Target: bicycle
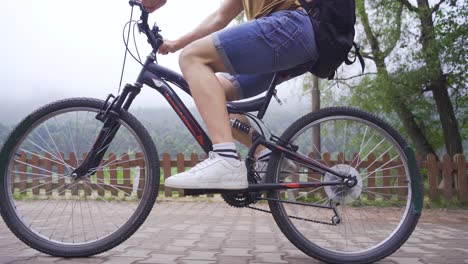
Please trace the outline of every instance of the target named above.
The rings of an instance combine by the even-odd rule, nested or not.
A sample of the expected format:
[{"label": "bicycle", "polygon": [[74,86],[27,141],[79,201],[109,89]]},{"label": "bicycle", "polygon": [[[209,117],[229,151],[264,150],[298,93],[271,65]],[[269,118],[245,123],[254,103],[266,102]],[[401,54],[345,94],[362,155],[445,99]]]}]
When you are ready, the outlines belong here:
[{"label": "bicycle", "polygon": [[[148,14],[138,1],[131,0],[129,5],[139,7],[142,13],[137,28],[146,35],[152,48],[135,83],[126,85],[119,96],[109,95],[105,101],[88,98],[74,98],[51,103],[33,112],[17,125],[9,136],[0,153],[0,211],[5,222],[12,232],[26,244],[46,254],[63,257],[86,257],[106,251],[122,243],[139,228],[153,208],[159,191],[160,169],[156,146],[145,128],[128,110],[143,86],[147,85],[162,94],[206,153],[212,150],[210,139],[168,83],[175,85],[190,95],[189,87],[182,76],[158,64],[156,54],[163,41],[158,26],[148,27]],[[245,160],[248,171],[249,188],[244,190],[184,190],[187,195],[220,193],[226,202],[235,207],[247,207],[271,213],[278,226],[291,243],[308,255],[323,261],[337,263],[359,263],[376,261],[392,254],[408,239],[417,224],[422,208],[422,182],[412,149],[392,127],[376,116],[354,108],[340,107],[328,108],[307,114],[295,122],[279,137],[264,132],[268,129],[262,121],[272,98],[276,96],[276,87],[280,73],[276,73],[264,97],[248,101],[227,102],[228,113],[246,115],[256,124],[257,130],[253,132],[253,143]],[[256,171],[254,153],[261,144],[273,152],[266,171]],[[251,130],[249,125],[236,121],[232,126],[248,134]],[[253,207],[259,201],[267,201],[270,210]]]}]

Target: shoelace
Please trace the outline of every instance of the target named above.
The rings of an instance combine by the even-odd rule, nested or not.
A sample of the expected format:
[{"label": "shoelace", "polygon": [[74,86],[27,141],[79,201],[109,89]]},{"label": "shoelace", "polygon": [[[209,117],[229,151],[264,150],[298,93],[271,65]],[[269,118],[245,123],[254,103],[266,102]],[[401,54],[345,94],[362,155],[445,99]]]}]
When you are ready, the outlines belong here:
[{"label": "shoelace", "polygon": [[204,168],[212,164],[216,160],[217,156],[215,153],[216,152],[209,152],[209,154],[208,158],[201,162],[196,165],[189,170],[190,171]]}]

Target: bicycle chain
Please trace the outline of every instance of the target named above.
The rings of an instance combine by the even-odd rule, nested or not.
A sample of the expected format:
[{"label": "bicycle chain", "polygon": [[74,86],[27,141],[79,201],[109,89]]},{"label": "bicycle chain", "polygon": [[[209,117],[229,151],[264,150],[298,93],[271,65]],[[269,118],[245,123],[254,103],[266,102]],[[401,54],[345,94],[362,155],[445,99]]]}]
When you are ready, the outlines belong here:
[{"label": "bicycle chain", "polygon": [[[313,220],[300,217],[294,216],[288,216],[289,218],[306,221],[307,222],[311,222],[315,223],[328,225],[335,226],[337,225],[333,223],[328,223],[323,221]],[[271,214],[271,211],[264,209],[258,208],[251,206],[246,206],[246,208],[247,208]]]},{"label": "bicycle chain", "polygon": [[[258,208],[248,205],[254,203],[254,200],[250,198],[248,193],[244,193],[242,194],[233,194],[235,195],[222,194],[222,197],[226,203],[232,207],[239,208],[247,208],[258,211],[271,214],[271,211],[259,208]],[[289,216],[290,218],[314,223],[336,226],[336,224],[332,223],[328,223],[323,221],[313,220],[295,216]],[[248,182],[252,184],[253,182],[254,184],[258,183],[256,177],[252,173],[248,173]]]}]

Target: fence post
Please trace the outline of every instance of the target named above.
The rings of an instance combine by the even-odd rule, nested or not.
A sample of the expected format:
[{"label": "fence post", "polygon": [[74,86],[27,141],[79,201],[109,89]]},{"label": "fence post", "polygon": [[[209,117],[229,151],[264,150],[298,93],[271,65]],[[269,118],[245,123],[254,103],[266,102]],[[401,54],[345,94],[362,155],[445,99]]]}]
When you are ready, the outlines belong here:
[{"label": "fence post", "polygon": [[443,178],[443,188],[444,196],[447,200],[451,200],[451,199],[453,195],[453,183],[452,170],[453,172],[452,166],[452,162],[450,156],[447,154],[443,156],[443,170],[442,174]]},{"label": "fence post", "polygon": [[[168,153],[164,153],[163,156],[162,162],[163,172],[164,178],[165,180],[171,176],[171,161],[170,154]],[[164,189],[165,197],[171,197],[172,195],[172,189],[168,187],[164,184]]]},{"label": "fence post", "polygon": [[[77,158],[74,152],[71,152],[69,155],[69,162],[68,164],[74,167],[76,167],[78,163],[77,160]],[[72,195],[78,195],[78,187],[75,183],[71,189]]]},{"label": "fence post", "polygon": [[[177,161],[176,159],[177,165],[177,172],[180,173],[185,171],[185,159],[184,154],[180,153],[178,153],[177,156]],[[178,189],[179,197],[183,197],[184,195],[184,190],[182,189]]]},{"label": "fence post", "polygon": [[[367,179],[368,183],[367,188],[373,191],[375,191],[376,190],[372,187],[376,187],[376,183],[375,185],[376,179],[376,174],[374,170],[375,170],[376,166],[375,162],[374,162],[376,159],[373,153],[372,153],[368,155],[367,162],[367,172],[366,170],[367,175]],[[371,193],[367,193],[367,196],[369,200],[375,200],[375,195]],[[373,172],[369,174],[369,171]]]},{"label": "fence post", "polygon": [[458,196],[460,201],[464,202],[468,202],[468,181],[467,177],[468,177],[465,163],[465,159],[464,155],[460,154],[456,154],[458,155],[455,155],[454,160],[456,164],[457,174]]},{"label": "fence post", "polygon": [[24,189],[25,191],[27,187],[27,174],[26,176],[27,170],[27,155],[25,152],[21,151],[20,153],[20,157],[19,161],[20,161],[19,165],[20,179],[19,187],[20,193],[23,193]]},{"label": "fence post", "polygon": [[117,167],[118,159],[114,153],[113,152],[110,156],[109,170],[110,178],[110,183],[108,186],[110,187],[111,195],[113,196],[117,196],[119,195],[116,187],[117,185]]},{"label": "fence post", "polygon": [[[91,178],[89,178],[82,181],[85,184],[81,184],[82,188],[83,188],[85,193],[84,195],[87,196],[85,195],[91,196],[92,192],[92,189]],[[81,162],[83,162],[87,156],[87,154],[86,152],[82,154],[82,157]]]},{"label": "fence post", "polygon": [[46,195],[51,191],[52,187],[52,162],[51,164],[52,157],[49,153],[45,153],[44,157],[45,155],[44,161],[43,159],[45,169],[49,171],[47,174],[51,174],[46,177],[42,178],[44,181],[45,185],[45,189]]},{"label": "fence post", "polygon": [[[391,195],[392,190],[393,189],[389,188],[392,184],[391,185],[392,179],[392,174],[390,169],[386,169],[391,167],[390,156],[387,152],[383,157],[382,160],[383,160],[383,164],[387,164],[382,168],[381,168],[383,180],[382,183],[383,185],[381,186],[385,188],[382,189],[382,193]],[[397,186],[400,186],[398,183]],[[386,197],[390,197],[392,196],[388,196]],[[396,176],[399,177],[399,175]]]},{"label": "fence post", "polygon": [[[104,199],[105,194],[105,190],[103,186],[105,186],[104,181],[104,173],[103,169],[98,169],[96,175],[96,182],[95,186],[97,190],[99,196],[101,196],[101,199]],[[104,160],[104,158],[100,164],[100,165],[107,164],[108,160]]]},{"label": "fence post", "polygon": [[39,170],[40,166],[39,161],[39,157],[37,153],[35,151],[32,155],[31,159],[32,171],[32,185],[31,187],[33,195],[39,195],[40,187],[39,183],[39,179],[38,174],[44,173],[44,171]]},{"label": "fence post", "polygon": [[[61,188],[65,186],[65,177],[63,176],[65,173],[65,165],[61,163],[60,163],[58,164],[57,165],[57,173],[60,175],[58,181],[58,185],[59,187],[57,188],[58,194],[62,196],[65,195],[65,191]],[[60,156],[58,157],[63,157],[63,160],[65,157],[64,153],[60,153]],[[71,164],[66,161],[65,159],[64,162],[64,163],[69,164]]]},{"label": "fence post", "polygon": [[136,166],[139,166],[140,168],[140,174],[138,187],[137,194],[138,198],[141,198],[143,194],[143,190],[145,189],[146,181],[147,172],[146,169],[146,161],[145,159],[146,157],[143,152],[137,152],[135,155],[137,161]]},{"label": "fence post", "polygon": [[[130,176],[131,178],[130,164],[129,160],[130,160],[129,154],[125,153],[121,155],[121,164],[123,176],[123,189],[125,193],[132,194],[131,181]],[[138,185],[136,186],[139,186],[139,182]]]},{"label": "fence post", "polygon": [[438,194],[437,186],[438,186],[437,178],[438,180],[439,169],[438,162],[435,155],[431,154],[430,153],[427,157],[427,170],[429,186],[429,196],[431,200],[435,200],[437,198]]}]

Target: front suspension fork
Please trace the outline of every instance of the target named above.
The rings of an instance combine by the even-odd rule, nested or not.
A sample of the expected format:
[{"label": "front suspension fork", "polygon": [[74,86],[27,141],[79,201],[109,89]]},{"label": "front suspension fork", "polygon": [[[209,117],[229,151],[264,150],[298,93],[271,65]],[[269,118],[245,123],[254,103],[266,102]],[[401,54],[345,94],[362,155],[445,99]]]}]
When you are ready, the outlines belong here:
[{"label": "front suspension fork", "polygon": [[73,171],[71,176],[76,179],[89,175],[94,174],[103,159],[106,152],[120,127],[119,119],[120,117],[121,109],[128,110],[133,101],[140,92],[142,85],[140,84],[127,84],[124,88],[122,94],[116,97],[111,94],[108,96],[100,112],[96,115],[96,119],[104,123],[103,127],[100,132],[87,155],[81,164]]}]

